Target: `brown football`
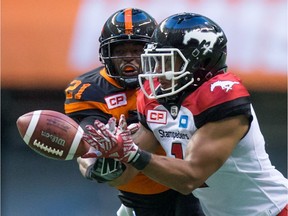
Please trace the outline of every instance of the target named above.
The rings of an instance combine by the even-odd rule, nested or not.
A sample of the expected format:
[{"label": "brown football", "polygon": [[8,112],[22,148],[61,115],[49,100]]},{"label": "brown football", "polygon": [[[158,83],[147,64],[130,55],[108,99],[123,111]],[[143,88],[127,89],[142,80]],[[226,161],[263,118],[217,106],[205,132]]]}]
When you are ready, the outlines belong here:
[{"label": "brown football", "polygon": [[16,123],[20,134],[26,144],[35,151],[41,155],[52,159],[65,160],[71,160],[83,155],[89,150],[90,146],[86,142],[82,140],[83,130],[74,120],[62,113],[50,110],[37,110],[25,114],[19,117]]}]

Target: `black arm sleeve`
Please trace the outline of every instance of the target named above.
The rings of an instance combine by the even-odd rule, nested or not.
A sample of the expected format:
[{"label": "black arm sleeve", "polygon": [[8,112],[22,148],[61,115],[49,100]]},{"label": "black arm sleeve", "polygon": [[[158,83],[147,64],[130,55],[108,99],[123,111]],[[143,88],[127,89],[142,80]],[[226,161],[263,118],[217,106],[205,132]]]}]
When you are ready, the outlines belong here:
[{"label": "black arm sleeve", "polygon": [[101,110],[96,109],[94,110],[87,110],[70,114],[68,116],[75,120],[81,127],[86,133],[85,125],[94,125],[95,120],[97,119],[106,124],[108,121],[112,116],[101,111]]},{"label": "black arm sleeve", "polygon": [[246,115],[249,120],[249,124],[251,124],[253,117],[251,113],[251,108],[250,97],[243,97],[235,100],[224,103],[221,104],[213,107],[199,114],[194,116],[195,123],[197,128],[201,127],[208,122],[212,122],[220,120],[229,117],[240,115]]}]

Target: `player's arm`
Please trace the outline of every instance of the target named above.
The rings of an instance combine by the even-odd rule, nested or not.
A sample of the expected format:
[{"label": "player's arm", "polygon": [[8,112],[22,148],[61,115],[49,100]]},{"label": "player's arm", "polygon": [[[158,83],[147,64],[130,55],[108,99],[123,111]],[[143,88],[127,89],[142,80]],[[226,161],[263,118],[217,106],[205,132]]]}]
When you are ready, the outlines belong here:
[{"label": "player's arm", "polygon": [[[154,153],[159,144],[152,132],[150,131],[140,124],[140,127],[138,131],[134,134],[132,136],[134,143],[136,144],[142,149],[149,152]],[[127,183],[140,172],[132,166],[128,164],[126,164],[126,168],[122,175],[119,177],[113,180],[108,183],[110,186],[117,186],[122,185]],[[142,140],[146,140],[145,144]]]},{"label": "player's arm", "polygon": [[[94,127],[89,126],[89,134],[84,134],[83,139],[91,145],[96,147],[101,153],[116,158],[124,163],[128,163],[137,169],[142,171],[145,175],[168,187],[176,190],[183,194],[187,194],[204,184],[208,177],[218,170],[227,159],[239,141],[248,131],[250,122],[247,115],[238,115],[213,122],[206,123],[194,133],[188,143],[185,160],[170,158],[149,153],[143,150],[137,146],[129,135],[129,131],[125,130],[125,118],[123,114],[120,118],[118,129],[123,132],[115,136],[107,133],[107,129],[103,128],[104,124],[96,120],[95,125],[97,128],[102,127],[101,132],[97,132]],[[102,142],[104,136],[109,140],[109,145],[114,146],[112,150],[105,147]],[[149,140],[145,137],[138,141],[140,146],[148,144]]]},{"label": "player's arm", "polygon": [[210,176],[220,168],[227,159],[239,141],[247,132],[249,128],[249,122],[247,117],[243,115],[239,115],[221,120],[220,121],[207,123],[195,132],[195,133],[190,140],[187,147],[185,160],[171,158],[160,156],[153,154],[149,163],[142,171],[146,175],[163,184],[184,194],[188,194],[195,189],[203,185],[209,176]]}]

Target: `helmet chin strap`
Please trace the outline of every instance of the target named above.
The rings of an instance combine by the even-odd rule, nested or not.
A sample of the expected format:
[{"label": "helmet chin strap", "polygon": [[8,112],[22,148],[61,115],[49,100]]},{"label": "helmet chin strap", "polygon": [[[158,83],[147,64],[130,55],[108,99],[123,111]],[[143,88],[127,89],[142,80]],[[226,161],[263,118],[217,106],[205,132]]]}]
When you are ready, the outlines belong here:
[{"label": "helmet chin strap", "polygon": [[116,78],[118,82],[123,88],[128,89],[135,89],[139,87],[139,85],[138,78],[136,77],[131,78],[127,78],[119,77],[120,78]]},{"label": "helmet chin strap", "polygon": [[[182,92],[179,92],[179,93],[171,95],[158,99],[159,102],[163,104],[171,105],[177,103],[180,95],[182,95]],[[156,91],[159,95],[167,93],[170,93],[172,88],[173,87],[171,87],[167,89],[162,89],[160,85],[159,87]],[[176,88],[178,85],[177,83]]]},{"label": "helmet chin strap", "polygon": [[[172,90],[172,86],[168,88],[164,89],[163,87],[162,89],[160,84],[160,88],[162,93],[170,93]],[[177,89],[178,84],[175,84],[175,89]]]}]

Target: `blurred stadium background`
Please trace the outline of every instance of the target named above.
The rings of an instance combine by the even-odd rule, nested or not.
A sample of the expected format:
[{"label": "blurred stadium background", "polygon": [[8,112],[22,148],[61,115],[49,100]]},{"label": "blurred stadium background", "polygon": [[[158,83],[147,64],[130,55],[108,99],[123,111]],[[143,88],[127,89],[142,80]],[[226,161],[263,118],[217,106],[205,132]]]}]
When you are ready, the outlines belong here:
[{"label": "blurred stadium background", "polygon": [[105,0],[79,0],[61,1],[25,0],[20,2],[15,0],[2,0],[1,8],[2,20],[1,31],[1,144],[1,216],[8,216],[113,216],[120,205],[116,190],[103,184],[99,184],[85,180],[78,171],[78,167],[76,161],[56,161],[47,159],[35,153],[26,146],[19,136],[15,123],[18,117],[27,112],[40,109],[50,109],[63,112],[64,90],[66,86],[74,77],[99,65],[98,56],[98,38],[103,24],[110,15],[117,10],[127,7],[135,7],[143,9],[155,17],[158,22],[172,14],[186,11],[198,13],[208,16],[221,25],[228,37],[228,61],[229,69],[239,75],[250,92],[267,145],[267,150],[274,165],[287,177],[287,0],[221,0],[217,1],[207,0],[153,0],[123,0],[119,1]]}]

